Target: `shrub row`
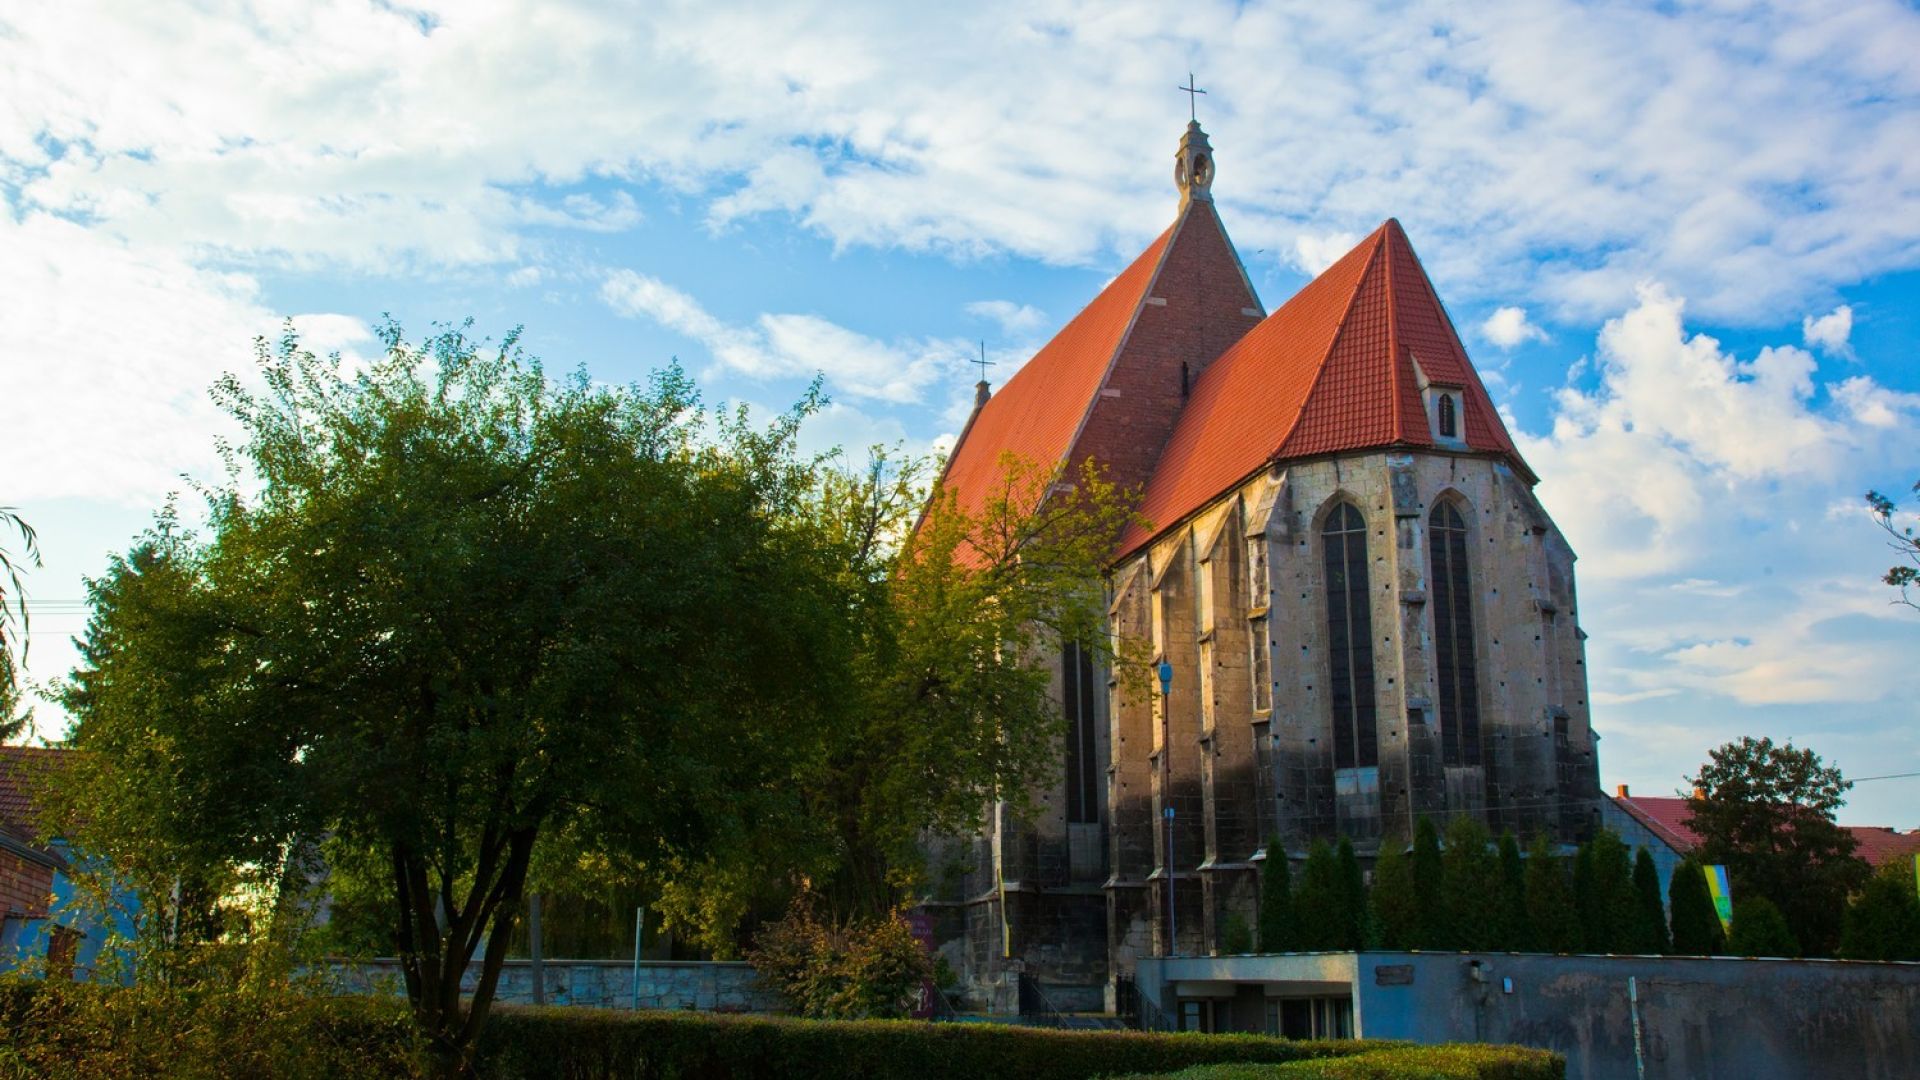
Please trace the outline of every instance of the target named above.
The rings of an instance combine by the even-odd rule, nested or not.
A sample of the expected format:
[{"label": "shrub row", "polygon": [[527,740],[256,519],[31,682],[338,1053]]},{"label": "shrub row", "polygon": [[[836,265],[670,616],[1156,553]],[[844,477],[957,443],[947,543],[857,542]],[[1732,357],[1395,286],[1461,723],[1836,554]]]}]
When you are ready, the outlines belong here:
[{"label": "shrub row", "polygon": [[1133,1077],[1126,1080],[1565,1080],[1565,1059],[1547,1051],[1505,1046],[1446,1045],[1442,1046],[1373,1048],[1351,1056],[1292,1062],[1277,1065],[1239,1064],[1197,1066],[1173,1073]]},{"label": "shrub row", "polygon": [[694,1013],[635,1013],[574,1008],[511,1008],[497,1011],[483,1035],[480,1056],[482,1075],[517,1080],[598,1080],[604,1076],[653,1080],[810,1080],[815,1077],[854,1080],[973,1080],[1001,1076],[1049,1080],[1079,1080],[1129,1073],[1156,1073],[1209,1063],[1276,1063],[1356,1054],[1367,1048],[1400,1045],[1351,1041],[1298,1042],[1260,1036],[1048,1030],[997,1024],[932,1024],[910,1021],[825,1022],[779,1018],[713,1016]]}]

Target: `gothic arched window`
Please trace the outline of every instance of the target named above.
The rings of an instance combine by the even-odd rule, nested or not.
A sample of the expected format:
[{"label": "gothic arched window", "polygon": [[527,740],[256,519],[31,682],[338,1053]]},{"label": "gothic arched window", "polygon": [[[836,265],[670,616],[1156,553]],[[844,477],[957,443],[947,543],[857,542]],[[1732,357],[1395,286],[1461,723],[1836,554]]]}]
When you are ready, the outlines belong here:
[{"label": "gothic arched window", "polygon": [[1065,766],[1067,821],[1074,823],[1099,822],[1100,788],[1096,741],[1096,725],[1100,722],[1094,685],[1094,668],[1092,658],[1078,642],[1065,643],[1062,654],[1062,704],[1068,723]]},{"label": "gothic arched window", "polygon": [[1479,706],[1473,639],[1471,585],[1467,556],[1467,532],[1465,522],[1453,502],[1441,502],[1430,515],[1431,591],[1437,666],[1439,724],[1444,764],[1473,766],[1481,764]]},{"label": "gothic arched window", "polygon": [[1335,763],[1336,769],[1378,765],[1378,751],[1375,733],[1376,708],[1371,627],[1366,525],[1358,507],[1343,502],[1327,517],[1323,530],[1329,636],[1330,685]]},{"label": "gothic arched window", "polygon": [[1458,427],[1456,415],[1456,406],[1452,394],[1443,394],[1439,396],[1438,407],[1438,427],[1440,436],[1447,438],[1457,438]]}]

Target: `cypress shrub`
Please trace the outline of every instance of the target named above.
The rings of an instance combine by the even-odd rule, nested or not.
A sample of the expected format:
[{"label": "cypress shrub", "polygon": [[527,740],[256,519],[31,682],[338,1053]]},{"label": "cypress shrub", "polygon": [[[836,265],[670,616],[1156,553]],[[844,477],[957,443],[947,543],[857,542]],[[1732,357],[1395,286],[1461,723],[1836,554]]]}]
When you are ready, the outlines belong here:
[{"label": "cypress shrub", "polygon": [[1443,948],[1482,951],[1495,947],[1497,928],[1495,919],[1489,917],[1487,898],[1498,895],[1498,863],[1489,847],[1490,837],[1484,824],[1475,816],[1463,813],[1454,817],[1448,826],[1443,860],[1443,891],[1440,898],[1442,913],[1440,944]]},{"label": "cypress shrub", "polygon": [[1735,956],[1797,958],[1801,949],[1780,909],[1762,895],[1735,900],[1731,929],[1727,948]]},{"label": "cypress shrub", "polygon": [[1672,947],[1674,953],[1682,955],[1707,956],[1720,952],[1724,948],[1723,929],[1713,906],[1702,865],[1689,856],[1678,865],[1669,886],[1669,902],[1671,910]]},{"label": "cypress shrub", "polygon": [[1420,917],[1414,948],[1428,949],[1441,947],[1442,907],[1440,901],[1444,888],[1444,871],[1438,831],[1430,819],[1422,816],[1416,824],[1412,855],[1412,873],[1416,895],[1420,898]]},{"label": "cypress shrub", "polygon": [[1612,830],[1602,829],[1588,844],[1583,845],[1575,864],[1574,885],[1576,902],[1581,914],[1583,948],[1592,953],[1622,953],[1638,951],[1638,911],[1632,876],[1632,864],[1628,848]]},{"label": "cypress shrub", "polygon": [[1555,854],[1552,842],[1546,833],[1540,833],[1530,848],[1525,871],[1527,908],[1536,948],[1555,953],[1571,953],[1579,951],[1582,946],[1581,924],[1562,861]]},{"label": "cypress shrub", "polygon": [[1368,905],[1365,879],[1350,839],[1342,837],[1339,843],[1336,856],[1341,890],[1342,936],[1341,948],[1355,950],[1364,948],[1368,934]]},{"label": "cypress shrub", "polygon": [[1262,870],[1258,932],[1260,951],[1269,953],[1289,951],[1294,948],[1294,916],[1289,857],[1279,835],[1275,834],[1268,842]]},{"label": "cypress shrub", "polygon": [[1390,839],[1383,843],[1375,864],[1370,896],[1372,942],[1376,947],[1395,950],[1416,948],[1422,916],[1422,902],[1415,889],[1410,858],[1401,839]]},{"label": "cypress shrub", "polygon": [[1897,860],[1879,869],[1852,901],[1845,914],[1839,952],[1841,958],[1859,960],[1920,960],[1920,900],[1917,896],[1910,862]]},{"label": "cypress shrub", "polygon": [[1500,879],[1500,900],[1495,948],[1511,951],[1530,951],[1535,948],[1525,892],[1525,866],[1516,837],[1510,829],[1502,832],[1498,847],[1498,859]]},{"label": "cypress shrub", "polygon": [[1665,954],[1671,950],[1666,913],[1661,894],[1657,870],[1648,849],[1642,848],[1636,853],[1632,876],[1632,883],[1636,900],[1636,931],[1638,949],[1645,953]]},{"label": "cypress shrub", "polygon": [[1310,951],[1344,949],[1349,920],[1343,909],[1346,900],[1346,891],[1341,878],[1339,862],[1331,847],[1323,840],[1314,840],[1302,869],[1300,886],[1295,897],[1296,935],[1295,944],[1298,949]]}]

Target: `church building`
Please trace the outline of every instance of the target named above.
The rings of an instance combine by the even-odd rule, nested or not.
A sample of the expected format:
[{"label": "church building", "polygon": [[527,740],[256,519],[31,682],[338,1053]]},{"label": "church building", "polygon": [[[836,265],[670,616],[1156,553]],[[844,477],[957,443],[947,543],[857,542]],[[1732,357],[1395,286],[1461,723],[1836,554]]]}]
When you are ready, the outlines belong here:
[{"label": "church building", "polygon": [[1255,925],[1263,860],[1302,860],[1313,840],[1349,837],[1366,865],[1383,843],[1406,843],[1419,816],[1480,815],[1491,829],[1572,841],[1589,831],[1601,801],[1570,547],[1532,494],[1536,478],[1515,447],[1400,224],[1391,218],[1272,313],[1257,297],[1210,197],[1216,166],[1205,132],[1190,123],[1176,151],[1177,214],[1171,225],[997,392],[982,391],[943,478],[965,504],[982,499],[1006,452],[1076,470],[1089,459],[1142,494],[1141,515],[1153,524],[1118,537],[1107,586],[1113,634],[1152,646],[1153,693],[1128,693],[1070,642],[1058,658],[1056,693],[1066,718],[1061,777],[1023,818],[996,806],[964,865],[927,904],[967,1001],[996,1012],[1019,1012],[1023,993],[1066,1011],[1111,1011],[1139,956],[1219,954]]}]

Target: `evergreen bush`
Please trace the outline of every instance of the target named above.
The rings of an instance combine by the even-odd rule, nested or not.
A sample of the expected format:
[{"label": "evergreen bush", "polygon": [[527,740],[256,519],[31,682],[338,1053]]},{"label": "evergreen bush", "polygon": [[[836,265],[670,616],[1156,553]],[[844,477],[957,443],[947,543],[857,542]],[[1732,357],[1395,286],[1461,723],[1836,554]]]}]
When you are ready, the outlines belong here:
[{"label": "evergreen bush", "polygon": [[1297,929],[1295,947],[1304,951],[1345,949],[1349,916],[1343,909],[1346,902],[1346,890],[1342,881],[1339,861],[1332,848],[1323,840],[1314,840],[1302,869],[1301,882],[1294,903]]},{"label": "evergreen bush", "polygon": [[1673,952],[1682,955],[1707,956],[1721,952],[1724,948],[1724,931],[1713,905],[1702,865],[1689,856],[1678,865],[1669,886],[1669,897]]},{"label": "evergreen bush", "polygon": [[1125,1080],[1560,1080],[1566,1076],[1565,1060],[1558,1055],[1547,1051],[1508,1046],[1470,1045],[1441,1045],[1372,1050],[1345,1057],[1331,1057],[1271,1065],[1204,1065],[1154,1077],[1136,1076]]},{"label": "evergreen bush", "polygon": [[1533,951],[1536,947],[1526,900],[1524,863],[1517,839],[1510,829],[1501,834],[1498,849],[1498,859],[1500,879],[1500,899],[1495,947],[1512,951]]},{"label": "evergreen bush", "polygon": [[1439,945],[1444,948],[1483,951],[1499,946],[1495,938],[1498,928],[1495,918],[1489,918],[1489,897],[1498,895],[1498,863],[1489,846],[1490,836],[1484,824],[1475,816],[1463,813],[1455,816],[1449,823],[1442,857],[1443,889],[1439,899],[1442,912]]},{"label": "evergreen bush", "polygon": [[1438,831],[1431,820],[1423,816],[1416,823],[1412,854],[1412,875],[1416,894],[1421,900],[1421,913],[1414,948],[1430,949],[1440,947],[1442,934],[1441,924],[1443,916],[1439,900],[1444,890],[1444,871]]},{"label": "evergreen bush", "polygon": [[1259,922],[1259,949],[1268,953],[1289,951],[1294,948],[1295,920],[1288,852],[1279,835],[1275,834],[1269,839],[1262,868]]},{"label": "evergreen bush", "polygon": [[1416,947],[1423,915],[1421,898],[1417,895],[1412,875],[1412,863],[1402,840],[1390,838],[1383,842],[1375,864],[1370,894],[1372,944],[1381,949],[1404,950]]},{"label": "evergreen bush", "polygon": [[1657,869],[1648,850],[1642,847],[1636,854],[1632,875],[1632,884],[1635,896],[1635,933],[1637,950],[1644,953],[1664,954],[1670,951],[1670,944],[1666,911],[1662,900]]},{"label": "evergreen bush", "polygon": [[1728,940],[1728,951],[1735,956],[1756,957],[1798,958],[1800,947],[1780,909],[1763,896],[1750,896],[1735,901],[1731,929]]},{"label": "evergreen bush", "polygon": [[1348,838],[1342,837],[1337,848],[1336,861],[1338,866],[1341,895],[1341,948],[1355,950],[1364,948],[1368,935],[1368,908],[1366,883],[1353,846]]},{"label": "evergreen bush", "polygon": [[1527,907],[1536,947],[1544,951],[1566,954],[1579,951],[1582,946],[1581,923],[1562,860],[1556,855],[1552,841],[1544,832],[1536,836],[1530,849],[1525,870]]}]

